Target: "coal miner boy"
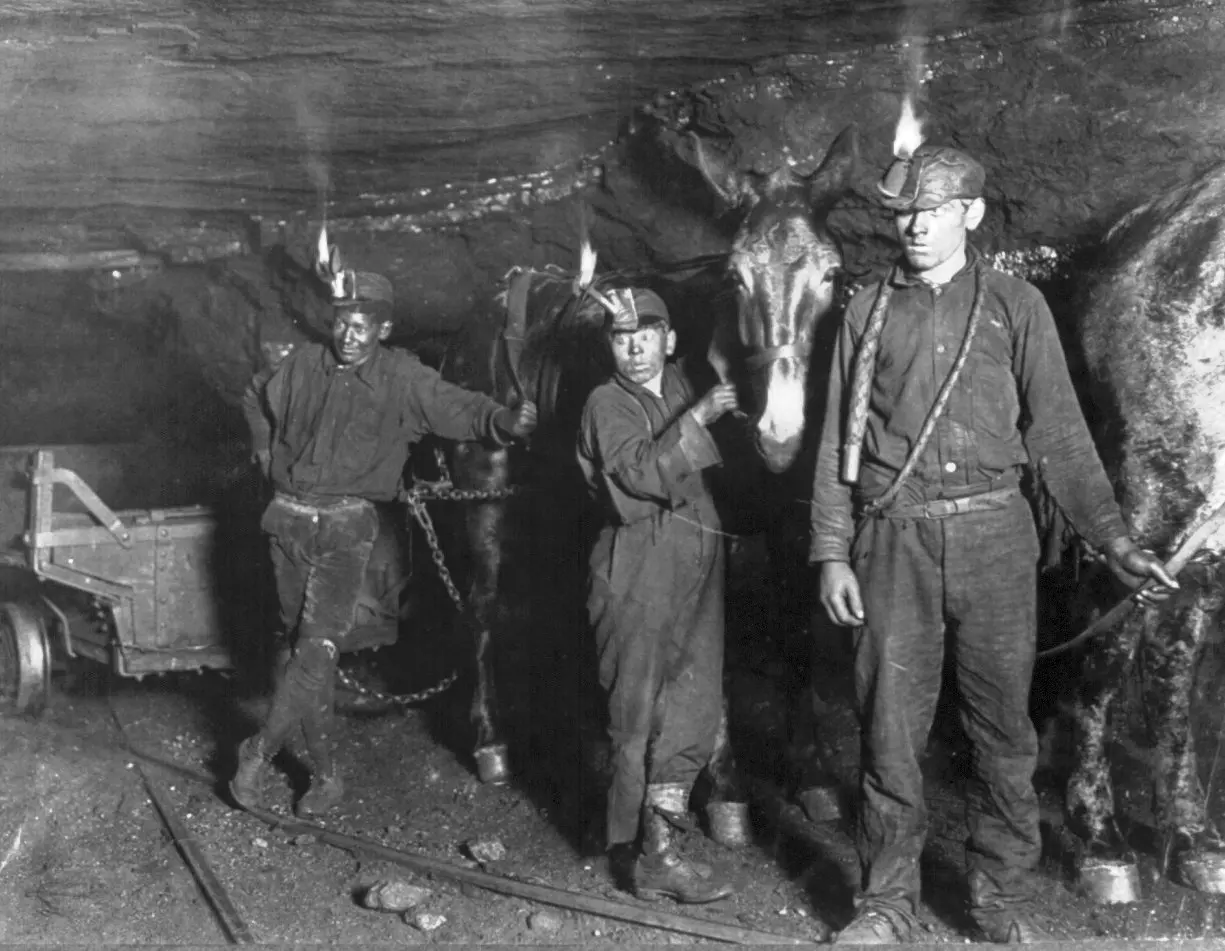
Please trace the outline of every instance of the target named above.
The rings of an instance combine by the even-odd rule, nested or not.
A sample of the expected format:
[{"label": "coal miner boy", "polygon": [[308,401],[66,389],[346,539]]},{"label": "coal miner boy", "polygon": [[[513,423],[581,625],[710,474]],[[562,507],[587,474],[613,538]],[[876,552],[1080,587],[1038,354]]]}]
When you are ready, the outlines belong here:
[{"label": "coal miner boy", "polygon": [[249,385],[244,404],[255,455],[276,492],[260,523],[269,540],[283,628],[293,639],[293,651],[260,731],[240,744],[237,770],[229,786],[234,799],[243,806],[258,806],[266,765],[294,730],[302,727],[311,768],[310,788],[297,804],[298,815],[313,815],[338,804],[344,789],[333,759],[333,682],[338,654],[354,624],[357,601],[379,524],[373,503],[397,498],[411,447],[428,433],[455,440],[484,440],[503,445],[534,430],[536,407],[525,400],[514,412],[486,396],[450,384],[408,351],[383,346],[392,329],[393,286],[383,275],[344,270],[333,280],[334,311],[330,345],[302,342],[276,367],[266,367]]},{"label": "coal miner boy", "polygon": [[932,726],[946,653],[956,668],[961,722],[971,746],[975,774],[967,792],[970,913],[987,939],[1025,941],[1041,934],[1028,880],[1040,857],[1038,802],[1032,782],[1038,748],[1027,705],[1035,656],[1038,543],[1031,509],[1017,486],[1023,466],[1036,465],[1050,494],[1082,537],[1103,551],[1116,574],[1133,585],[1148,576],[1167,586],[1174,584],[1157,559],[1131,542],[1074,394],[1052,316],[1037,288],[990,267],[966,240],[984,217],[984,169],[956,148],[920,146],[910,159],[898,159],[880,185],[904,254],[884,280],[866,288],[850,302],[836,346],[813,492],[811,561],[820,564],[820,600],[835,623],[854,627],[854,686],[862,737],[858,839],[863,879],[855,917],[837,938],[842,943],[877,944],[908,940],[916,922],[926,811],[920,761]]},{"label": "coal miner boy", "polygon": [[680,857],[673,842],[674,829],[686,827],[687,800],[697,775],[712,755],[721,714],[724,625],[724,541],[703,470],[721,461],[707,426],[737,405],[732,385],[716,386],[697,402],[679,370],[667,360],[677,344],[664,301],[647,289],[623,289],[612,293],[607,330],[616,375],[593,391],[583,410],[577,453],[582,472],[608,518],[591,555],[588,609],[596,640],[600,682],[607,696],[612,775],[607,804],[607,838],[614,874],[640,898],[668,897],[683,903],[708,902],[731,894],[731,886],[700,874],[700,869]]}]

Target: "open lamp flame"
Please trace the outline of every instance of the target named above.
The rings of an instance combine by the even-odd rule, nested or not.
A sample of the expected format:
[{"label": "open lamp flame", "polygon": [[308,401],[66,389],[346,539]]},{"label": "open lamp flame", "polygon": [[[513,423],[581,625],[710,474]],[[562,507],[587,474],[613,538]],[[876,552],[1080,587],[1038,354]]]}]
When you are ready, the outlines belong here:
[{"label": "open lamp flame", "polygon": [[893,153],[895,157],[903,159],[910,159],[923,143],[923,122],[916,117],[913,101],[907,94],[903,99],[893,142]]},{"label": "open lamp flame", "polygon": [[344,269],[339,248],[329,242],[326,225],[322,225],[320,230],[315,250],[315,270],[320,279],[329,285],[333,300],[343,300],[351,296],[352,272]]},{"label": "open lamp flame", "polygon": [[597,254],[591,242],[587,209],[585,205],[580,208],[579,223],[579,269],[574,281],[574,290],[577,295],[587,294],[608,311],[614,315],[619,307],[611,300],[592,286],[594,281],[597,261]]}]

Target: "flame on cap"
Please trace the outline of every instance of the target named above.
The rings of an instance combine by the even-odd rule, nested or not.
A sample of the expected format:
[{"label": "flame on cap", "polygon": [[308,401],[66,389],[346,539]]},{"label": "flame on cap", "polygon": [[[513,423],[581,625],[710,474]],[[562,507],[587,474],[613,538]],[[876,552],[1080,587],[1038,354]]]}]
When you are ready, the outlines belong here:
[{"label": "flame on cap", "polygon": [[895,157],[908,160],[923,143],[923,122],[916,117],[912,97],[908,94],[903,97],[901,108],[893,142],[893,153]]},{"label": "flame on cap", "polygon": [[329,285],[331,295],[335,301],[351,300],[353,296],[355,279],[353,272],[344,268],[339,248],[329,242],[326,225],[321,226],[315,250],[315,270],[320,279]]},{"label": "flame on cap", "polygon": [[597,261],[597,255],[592,244],[590,236],[589,217],[587,206],[582,203],[579,210],[579,237],[580,253],[579,270],[575,280],[575,289],[580,291],[589,287],[594,280]]}]

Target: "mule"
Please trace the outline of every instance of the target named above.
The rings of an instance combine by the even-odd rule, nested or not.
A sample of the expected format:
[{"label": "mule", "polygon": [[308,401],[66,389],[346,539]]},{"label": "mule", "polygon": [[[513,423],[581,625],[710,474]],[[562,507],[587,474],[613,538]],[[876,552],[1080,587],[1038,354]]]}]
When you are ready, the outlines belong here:
[{"label": "mule", "polygon": [[[1144,547],[1170,554],[1225,498],[1225,266],[1225,165],[1127,214],[1107,233],[1099,267],[1082,307],[1078,335],[1090,376],[1090,398],[1099,416],[1095,432],[1132,536]],[[1194,564],[1181,576],[1182,591],[1162,606],[1134,610],[1120,628],[1088,651],[1073,701],[1074,767],[1067,787],[1066,810],[1072,827],[1082,839],[1082,871],[1104,858],[1130,863],[1134,859],[1115,822],[1121,817],[1110,774],[1111,719],[1118,719],[1129,676],[1138,667],[1142,682],[1142,704],[1152,749],[1153,814],[1159,834],[1161,865],[1187,884],[1212,891],[1225,890],[1225,845],[1210,818],[1196,748],[1196,718],[1209,715],[1209,707],[1195,708],[1195,674],[1216,634],[1222,598],[1220,564],[1225,532],[1216,531]]]},{"label": "mule", "polygon": [[[839,136],[816,171],[804,177],[785,167],[766,177],[738,172],[696,143],[696,164],[707,184],[741,219],[723,272],[735,288],[736,308],[721,309],[708,300],[689,314],[715,313],[713,322],[678,318],[679,351],[695,351],[694,338],[707,342],[702,355],[715,377],[736,382],[745,392],[756,451],[769,472],[782,475],[800,455],[814,361],[821,392],[828,350],[813,353],[824,322],[836,311],[842,260],[839,248],[823,219],[844,192],[857,162],[857,134],[853,126]],[[551,269],[512,272],[503,295],[505,332],[499,336],[486,329],[464,343],[467,368],[451,375],[466,385],[480,385],[506,404],[530,398],[539,406],[540,424],[526,452],[465,444],[454,449],[455,484],[496,495],[520,481],[550,485],[550,504],[529,528],[535,536],[560,535],[569,539],[569,563],[585,565],[582,489],[573,457],[578,417],[588,394],[611,370],[601,332],[603,312],[566,272]],[[483,781],[503,781],[510,772],[496,704],[493,649],[512,586],[504,576],[517,562],[509,554],[523,534],[511,531],[515,505],[492,499],[473,505],[464,520],[472,566],[468,596],[475,635],[476,685],[470,713],[475,732],[478,774]],[[716,795],[736,795],[730,745],[722,743],[711,771]],[[651,284],[673,302],[678,289],[661,276],[616,274],[597,279],[595,287],[630,282]],[[771,516],[775,526],[808,522],[790,487]],[[567,577],[577,594],[585,582],[579,571]],[[543,529],[540,518],[550,519],[551,529]]]}]

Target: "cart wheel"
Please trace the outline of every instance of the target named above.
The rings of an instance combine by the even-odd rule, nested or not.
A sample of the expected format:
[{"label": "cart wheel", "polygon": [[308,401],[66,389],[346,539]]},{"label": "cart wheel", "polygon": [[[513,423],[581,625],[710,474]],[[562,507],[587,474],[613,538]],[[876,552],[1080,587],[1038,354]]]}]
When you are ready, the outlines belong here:
[{"label": "cart wheel", "polygon": [[45,708],[49,692],[51,661],[50,650],[44,624],[36,610],[27,605],[15,602],[0,603],[0,713],[28,714],[37,716]]}]

